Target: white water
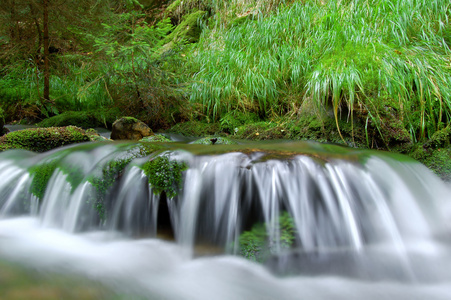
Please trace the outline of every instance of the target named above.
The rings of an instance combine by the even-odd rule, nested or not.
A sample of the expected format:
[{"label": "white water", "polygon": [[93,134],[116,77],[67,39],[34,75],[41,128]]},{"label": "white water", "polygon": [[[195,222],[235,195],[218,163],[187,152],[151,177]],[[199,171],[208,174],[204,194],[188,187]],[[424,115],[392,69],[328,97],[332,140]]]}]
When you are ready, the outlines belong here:
[{"label": "white water", "polygon": [[[451,299],[451,189],[422,166],[409,163],[400,163],[388,158],[372,157],[363,164],[332,160],[323,167],[304,155],[290,160],[260,161],[261,154],[246,155],[238,153],[215,156],[195,156],[182,152],[175,156],[189,163],[181,196],[177,199],[168,199],[168,207],[176,241],[167,241],[157,238],[129,238],[137,235],[156,236],[159,199],[147,190],[145,178],[137,167],[129,168],[115,193],[115,201],[110,213],[110,221],[98,228],[91,206],[86,204],[86,197],[93,192],[89,183],[81,184],[71,193],[63,174],[57,171],[49,182],[50,186],[38,213],[32,196],[28,194],[29,174],[25,169],[37,159],[0,159],[0,250],[0,256],[44,271],[74,273],[105,282],[119,291],[133,291],[151,299]],[[259,215],[261,220],[274,225],[280,211],[287,209],[297,226],[298,250],[288,251],[279,243],[277,226],[268,226],[272,256],[264,266],[236,256],[217,253],[217,248],[226,247],[237,240],[248,219]],[[116,152],[112,150],[99,149],[84,158],[86,174],[94,171],[103,158]],[[209,244],[205,251],[211,254],[194,258],[191,254],[202,251],[196,245],[198,239]],[[29,198],[33,205],[21,209],[19,202]],[[76,161],[77,153],[65,160]]]}]

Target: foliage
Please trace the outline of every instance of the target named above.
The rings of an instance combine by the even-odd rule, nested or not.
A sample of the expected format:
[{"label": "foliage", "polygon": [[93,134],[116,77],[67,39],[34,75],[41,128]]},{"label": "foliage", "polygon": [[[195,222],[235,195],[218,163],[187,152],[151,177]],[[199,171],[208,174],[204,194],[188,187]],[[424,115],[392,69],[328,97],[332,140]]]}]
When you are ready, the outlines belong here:
[{"label": "foliage", "polygon": [[82,111],[67,111],[58,115],[48,118],[36,124],[41,127],[59,127],[64,126],[75,125],[84,128],[102,127],[111,128],[112,124],[117,118],[120,114],[120,111],[116,109],[110,109],[112,110]]},{"label": "foliage", "polygon": [[168,132],[181,134],[187,136],[196,137],[210,135],[214,135],[219,132],[221,126],[217,123],[207,123],[199,121],[194,120],[186,122],[183,123],[179,123],[170,128]]},{"label": "foliage", "polygon": [[[285,211],[280,214],[274,229],[272,223],[272,222],[263,224],[259,223],[255,224],[250,231],[246,231],[241,234],[239,238],[239,254],[251,260],[261,262],[265,260],[275,249],[272,248],[274,244],[279,244],[282,249],[293,247],[296,239],[296,231],[294,222],[288,212]],[[272,241],[269,232],[277,232],[278,241]]]},{"label": "foliage", "polygon": [[94,188],[96,190],[95,197],[89,200],[89,201],[97,212],[100,219],[104,221],[107,217],[106,203],[108,194],[113,186],[116,184],[123,174],[126,168],[130,163],[134,159],[147,156],[155,152],[160,150],[160,147],[156,145],[138,145],[124,151],[121,156],[114,159],[105,164],[99,172],[88,177],[87,180]]},{"label": "foliage", "polygon": [[175,160],[171,160],[167,154],[152,159],[141,166],[144,173],[148,178],[150,184],[155,195],[159,195],[164,192],[166,193],[167,197],[171,198],[175,197],[178,193],[182,182],[182,172],[186,170],[189,166],[184,162],[180,162]]},{"label": "foliage", "polygon": [[238,111],[231,111],[224,115],[220,120],[221,130],[227,133],[232,134],[236,133],[238,128],[239,127],[250,123],[254,123],[258,121],[258,117],[256,114],[250,113],[245,113]]},{"label": "foliage", "polygon": [[131,10],[122,13],[111,20],[108,24],[104,22],[104,33],[95,39],[95,45],[99,54],[104,56],[102,60],[104,71],[108,75],[110,82],[110,91],[117,105],[127,114],[136,116],[155,129],[167,127],[176,120],[182,118],[183,113],[180,102],[184,92],[184,88],[179,79],[180,75],[172,71],[168,65],[178,64],[183,57],[178,53],[181,48],[177,44],[169,50],[161,52],[161,48],[164,44],[163,39],[172,29],[169,19],[164,19],[154,25],[146,24],[145,15],[138,11]]},{"label": "foliage", "polygon": [[[326,110],[331,107],[339,131],[340,112],[344,112],[352,125],[353,116],[362,117],[380,128],[381,120],[381,100],[395,107],[401,121],[414,140],[429,136],[451,121],[451,91],[449,65],[450,46],[449,41],[451,4],[446,0],[423,1],[374,0],[368,1],[318,1],[310,0],[287,5],[265,17],[246,20],[242,23],[233,27],[213,26],[202,34],[197,51],[193,52],[192,60],[199,71],[195,74],[191,97],[191,102],[202,104],[203,112],[214,119],[228,112],[239,110],[254,112],[263,117],[284,115],[294,109],[299,109],[304,102],[313,102]],[[364,111],[364,115],[360,116],[357,112]]]},{"label": "foliage", "polygon": [[67,127],[34,128],[11,132],[1,137],[0,138],[0,150],[13,149],[23,149],[38,152],[44,152],[62,146],[77,143],[90,141],[88,135],[80,128],[72,126]]}]

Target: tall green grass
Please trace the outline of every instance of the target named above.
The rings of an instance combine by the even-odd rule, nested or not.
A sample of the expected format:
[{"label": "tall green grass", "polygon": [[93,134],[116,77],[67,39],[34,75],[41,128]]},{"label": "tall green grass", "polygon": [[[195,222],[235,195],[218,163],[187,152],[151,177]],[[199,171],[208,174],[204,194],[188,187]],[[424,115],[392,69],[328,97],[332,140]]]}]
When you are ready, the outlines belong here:
[{"label": "tall green grass", "polygon": [[205,113],[215,118],[235,109],[250,110],[265,116],[273,114],[281,115],[307,101],[312,101],[321,107],[331,107],[337,119],[340,111],[345,108],[351,118],[355,109],[367,111],[369,118],[377,119],[384,105],[394,106],[415,139],[429,135],[451,122],[451,23],[451,3],[446,0],[335,0],[325,1],[305,0],[281,6],[268,16],[258,16],[239,25],[231,27],[217,25],[204,32],[192,59],[199,71],[195,73],[192,87],[191,102],[202,104]]}]

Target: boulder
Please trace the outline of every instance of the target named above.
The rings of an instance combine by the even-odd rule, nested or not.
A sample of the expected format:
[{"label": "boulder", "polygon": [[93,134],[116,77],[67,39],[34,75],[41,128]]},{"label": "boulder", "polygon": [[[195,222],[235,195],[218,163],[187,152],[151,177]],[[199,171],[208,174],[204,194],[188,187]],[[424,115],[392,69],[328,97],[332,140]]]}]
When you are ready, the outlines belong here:
[{"label": "boulder", "polygon": [[135,118],[129,117],[123,117],[113,122],[112,128],[111,139],[116,140],[140,140],[144,137],[153,135],[151,128],[141,121]]},{"label": "boulder", "polygon": [[68,126],[66,127],[34,128],[26,129],[12,132],[0,137],[0,152],[11,149],[23,149],[36,152],[45,152],[61,146],[77,143],[85,142],[89,142],[90,138],[83,129],[73,126]]}]

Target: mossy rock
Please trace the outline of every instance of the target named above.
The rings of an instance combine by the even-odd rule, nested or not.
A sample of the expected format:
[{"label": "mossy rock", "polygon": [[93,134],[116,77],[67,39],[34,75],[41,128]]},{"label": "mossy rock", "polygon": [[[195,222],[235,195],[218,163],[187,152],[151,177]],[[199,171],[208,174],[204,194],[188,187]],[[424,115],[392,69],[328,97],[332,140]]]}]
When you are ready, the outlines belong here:
[{"label": "mossy rock", "polygon": [[105,127],[111,129],[113,123],[117,118],[120,114],[119,109],[111,109],[109,110],[102,110],[94,112],[92,111],[67,111],[63,113],[46,119],[37,124],[40,127],[56,127],[69,126],[71,125],[83,128]]},{"label": "mossy rock", "polygon": [[437,132],[427,141],[423,144],[417,144],[413,146],[408,155],[424,164],[427,167],[444,180],[451,181],[451,142],[450,144],[451,130],[449,125],[448,127]]},{"label": "mossy rock", "polygon": [[90,140],[91,141],[95,142],[102,141],[111,141],[111,140],[106,138],[106,137],[101,136],[95,129],[91,128],[90,128],[86,130],[86,134],[89,136]]},{"label": "mossy rock", "polygon": [[76,143],[87,142],[91,140],[83,129],[73,126],[68,126],[66,127],[35,128],[34,128],[11,132],[4,136],[0,137],[0,151],[11,149],[23,149],[38,152],[44,152],[62,146]]},{"label": "mossy rock", "polygon": [[160,134],[155,134],[155,135],[142,138],[140,141],[141,142],[172,142],[172,140],[171,140],[165,136]]},{"label": "mossy rock", "polygon": [[176,196],[182,185],[182,172],[188,169],[188,165],[184,162],[179,161],[170,159],[168,155],[163,155],[152,159],[141,166],[141,168],[147,177],[152,188],[154,194],[159,195],[164,192],[170,199]]},{"label": "mossy rock", "polygon": [[432,149],[436,149],[440,148],[447,147],[451,144],[451,125],[448,125],[447,127],[441,130],[435,132],[432,136],[424,145],[425,148]]},{"label": "mossy rock", "polygon": [[180,40],[184,40],[191,43],[194,43],[198,41],[202,30],[199,25],[199,21],[208,13],[200,10],[184,16],[182,21],[174,30],[174,31],[165,38],[163,43],[166,44],[165,49],[169,49],[172,48],[173,44],[179,42]]},{"label": "mossy rock", "polygon": [[221,137],[206,137],[201,139],[192,142],[192,144],[213,145],[234,145],[238,143],[227,138]]},{"label": "mossy rock", "polygon": [[146,124],[139,120],[133,117],[122,117],[113,123],[111,135],[111,139],[116,140],[135,140],[137,141],[142,139],[142,138],[154,135],[153,131]]}]

